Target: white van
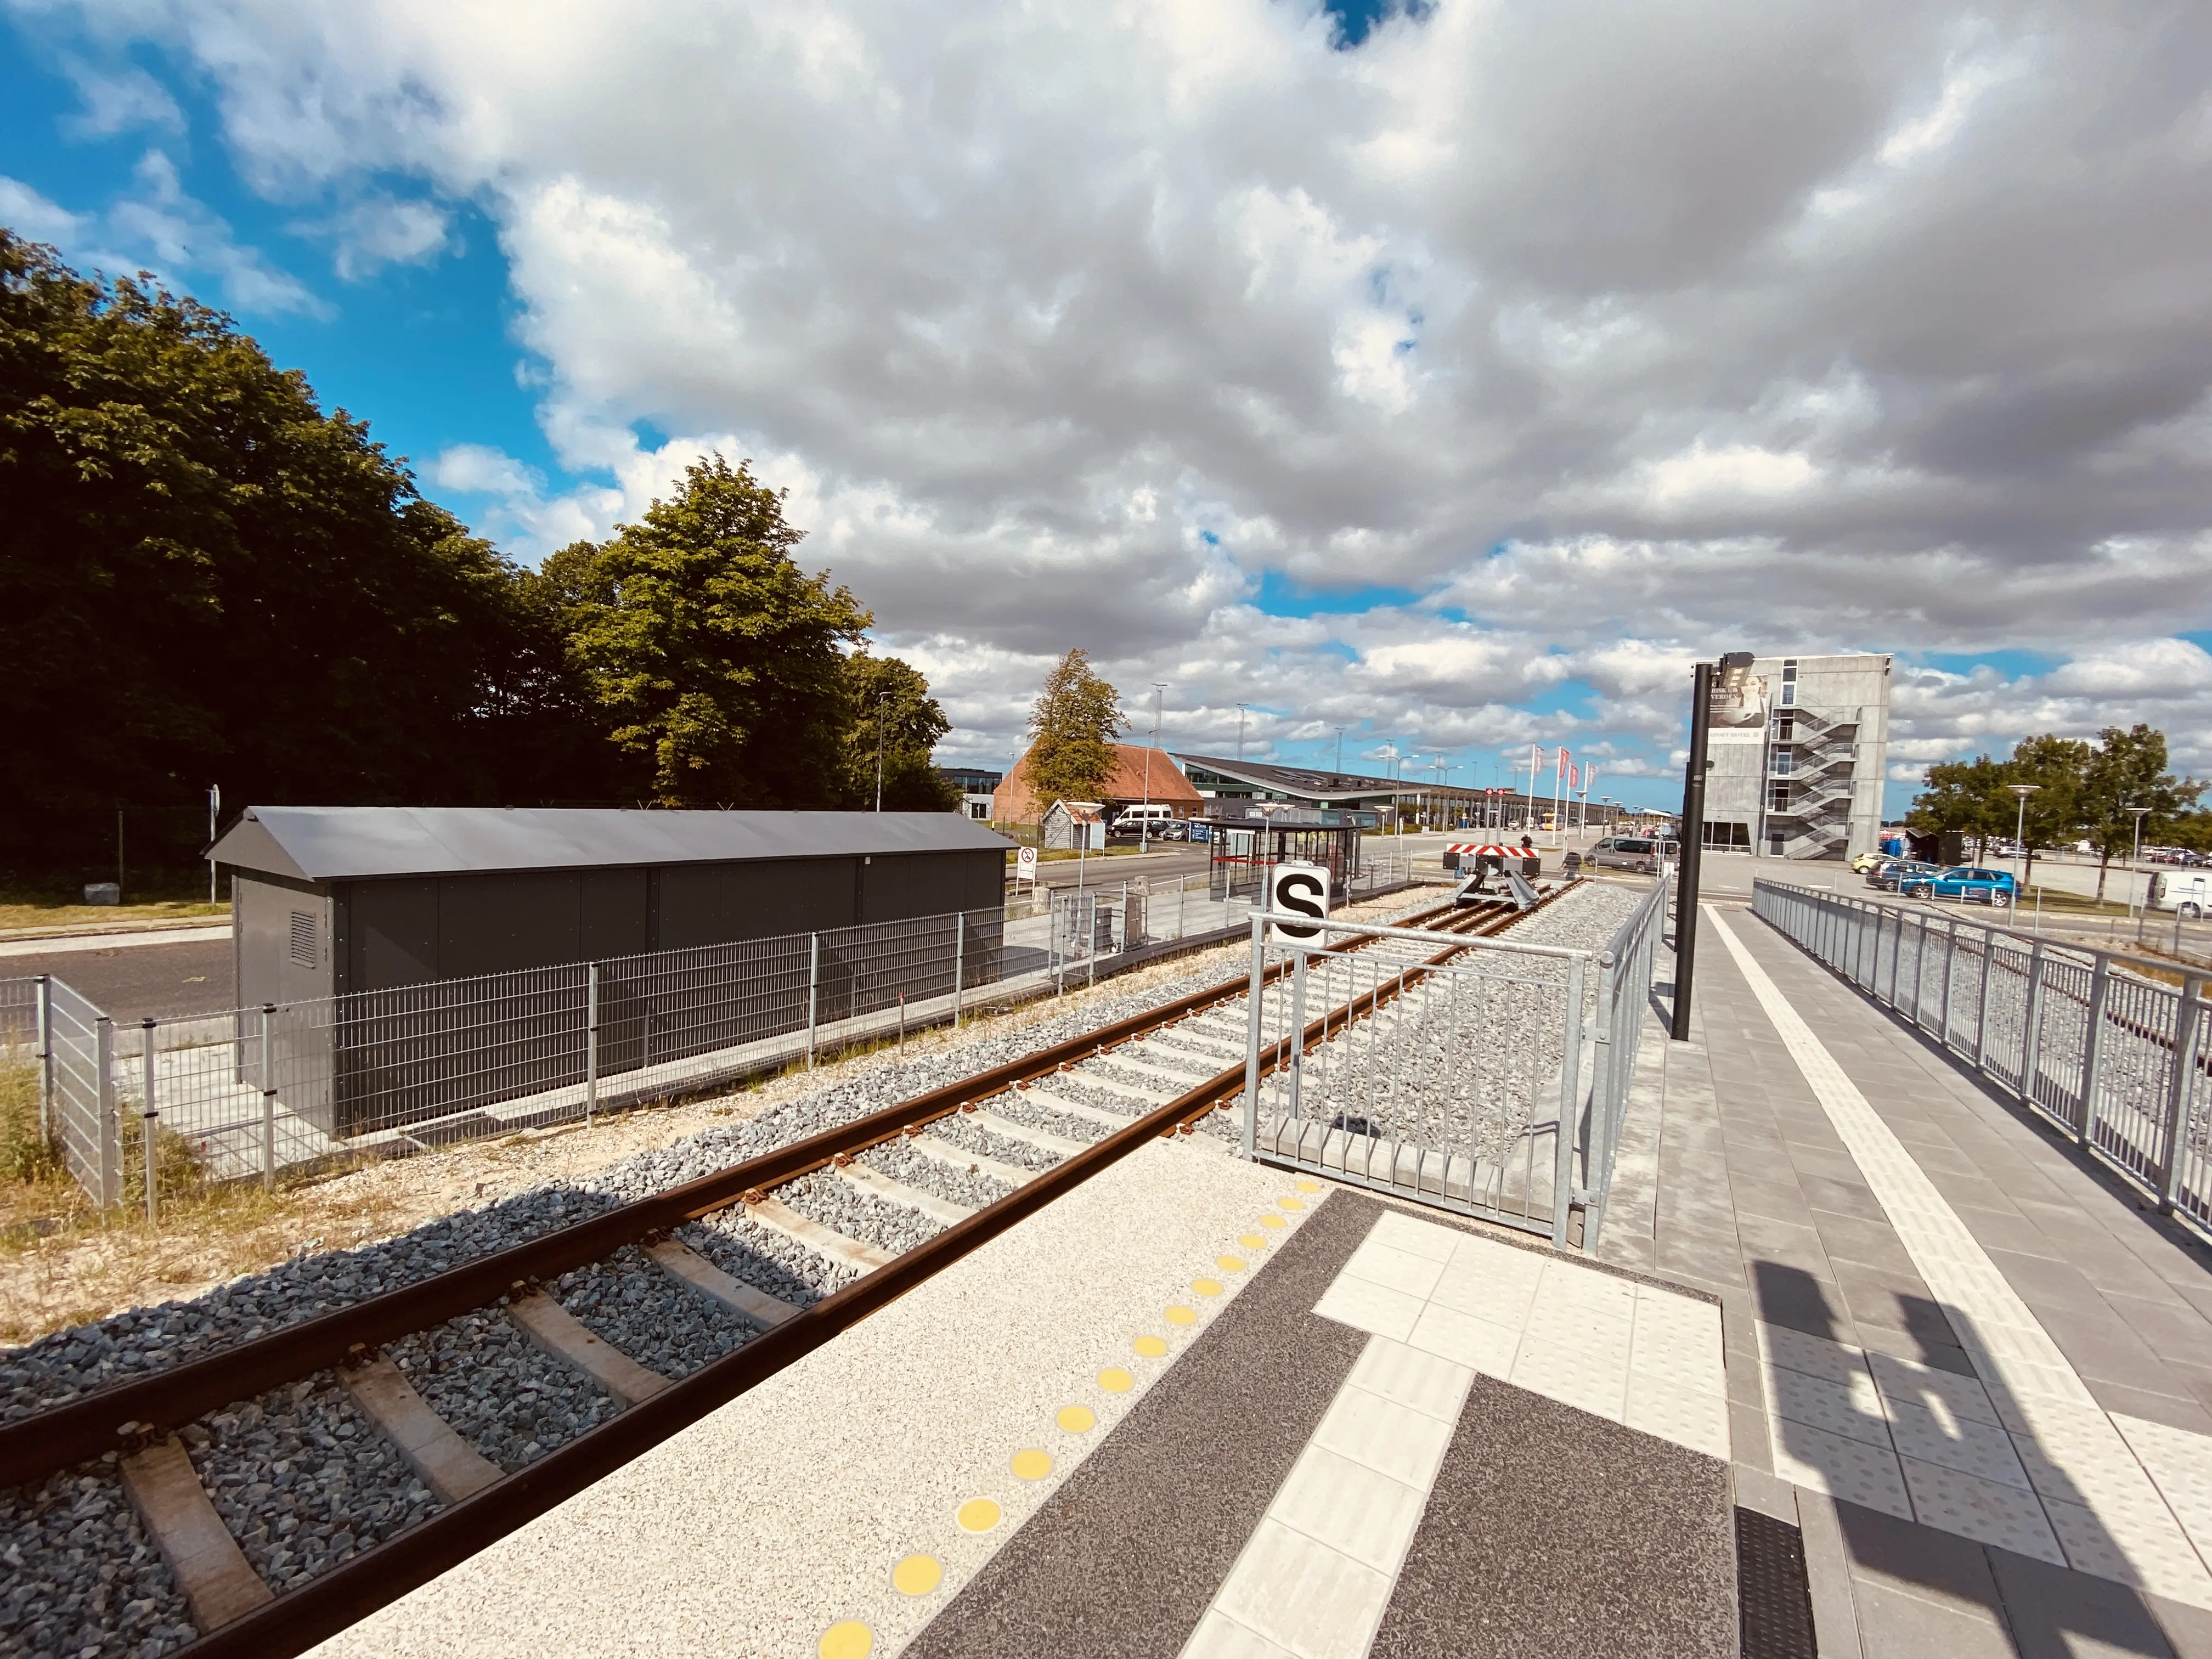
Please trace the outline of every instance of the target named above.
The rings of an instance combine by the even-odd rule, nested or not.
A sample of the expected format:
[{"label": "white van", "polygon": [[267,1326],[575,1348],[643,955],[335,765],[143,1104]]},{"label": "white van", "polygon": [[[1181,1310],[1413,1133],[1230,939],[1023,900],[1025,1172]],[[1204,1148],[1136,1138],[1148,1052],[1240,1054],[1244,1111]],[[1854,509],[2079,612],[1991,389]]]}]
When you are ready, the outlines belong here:
[{"label": "white van", "polygon": [[2200,917],[2212,911],[2212,872],[2198,869],[2158,872],[2152,878],[2148,902],[2152,908],[2179,912],[2183,917]]},{"label": "white van", "polygon": [[1122,809],[1115,817],[1110,832],[1113,836],[1134,838],[1148,835],[1151,839],[1160,839],[1164,827],[1174,822],[1173,809],[1166,804],[1152,803],[1129,806]]}]

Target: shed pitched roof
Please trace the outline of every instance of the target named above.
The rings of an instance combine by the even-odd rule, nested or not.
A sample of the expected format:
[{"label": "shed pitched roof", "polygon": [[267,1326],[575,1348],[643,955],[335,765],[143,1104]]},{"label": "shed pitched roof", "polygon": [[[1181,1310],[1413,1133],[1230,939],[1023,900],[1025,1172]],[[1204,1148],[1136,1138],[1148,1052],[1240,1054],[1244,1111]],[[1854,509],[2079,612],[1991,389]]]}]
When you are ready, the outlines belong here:
[{"label": "shed pitched roof", "polygon": [[240,868],[313,881],[398,876],[604,867],[1008,848],[1014,843],[959,814],[933,812],[738,811],[534,808],[320,807],[251,807],[209,849],[213,860]]}]

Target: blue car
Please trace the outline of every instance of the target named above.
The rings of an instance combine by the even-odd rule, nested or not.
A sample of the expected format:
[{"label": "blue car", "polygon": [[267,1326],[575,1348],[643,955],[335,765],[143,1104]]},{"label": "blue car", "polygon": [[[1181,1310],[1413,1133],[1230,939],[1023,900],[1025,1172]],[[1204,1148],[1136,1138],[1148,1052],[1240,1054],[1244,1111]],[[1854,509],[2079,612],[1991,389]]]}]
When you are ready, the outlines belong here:
[{"label": "blue car", "polygon": [[1960,866],[1930,874],[1916,874],[1907,878],[1899,887],[1904,896],[1923,899],[1955,898],[1964,902],[1982,902],[1996,908],[2011,908],[2015,899],[2015,878],[2008,872]]}]

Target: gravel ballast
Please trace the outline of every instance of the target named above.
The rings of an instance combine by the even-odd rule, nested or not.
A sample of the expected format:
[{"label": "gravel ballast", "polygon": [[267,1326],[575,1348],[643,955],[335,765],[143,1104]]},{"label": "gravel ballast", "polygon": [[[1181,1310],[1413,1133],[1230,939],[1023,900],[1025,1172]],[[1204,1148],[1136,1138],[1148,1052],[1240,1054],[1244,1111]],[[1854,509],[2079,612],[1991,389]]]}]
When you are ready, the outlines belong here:
[{"label": "gravel ballast", "polygon": [[182,1645],[197,1635],[182,1595],[155,1547],[145,1536],[112,1463],[105,1462],[56,1474],[34,1489],[0,1492],[0,1655],[42,1659],[53,1655],[145,1656],[146,1659]]}]

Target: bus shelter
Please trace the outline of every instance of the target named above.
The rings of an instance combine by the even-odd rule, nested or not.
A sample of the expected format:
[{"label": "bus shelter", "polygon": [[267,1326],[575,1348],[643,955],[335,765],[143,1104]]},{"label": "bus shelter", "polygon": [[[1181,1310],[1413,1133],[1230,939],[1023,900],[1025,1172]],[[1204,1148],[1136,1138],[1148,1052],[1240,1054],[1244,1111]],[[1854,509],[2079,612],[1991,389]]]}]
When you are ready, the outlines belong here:
[{"label": "bus shelter", "polygon": [[1378,827],[1379,815],[1371,810],[1299,807],[1285,805],[1210,801],[1200,817],[1209,827],[1209,889],[1212,898],[1263,894],[1270,871],[1279,863],[1311,863],[1328,869],[1334,903],[1341,901],[1361,869],[1361,833]]}]

